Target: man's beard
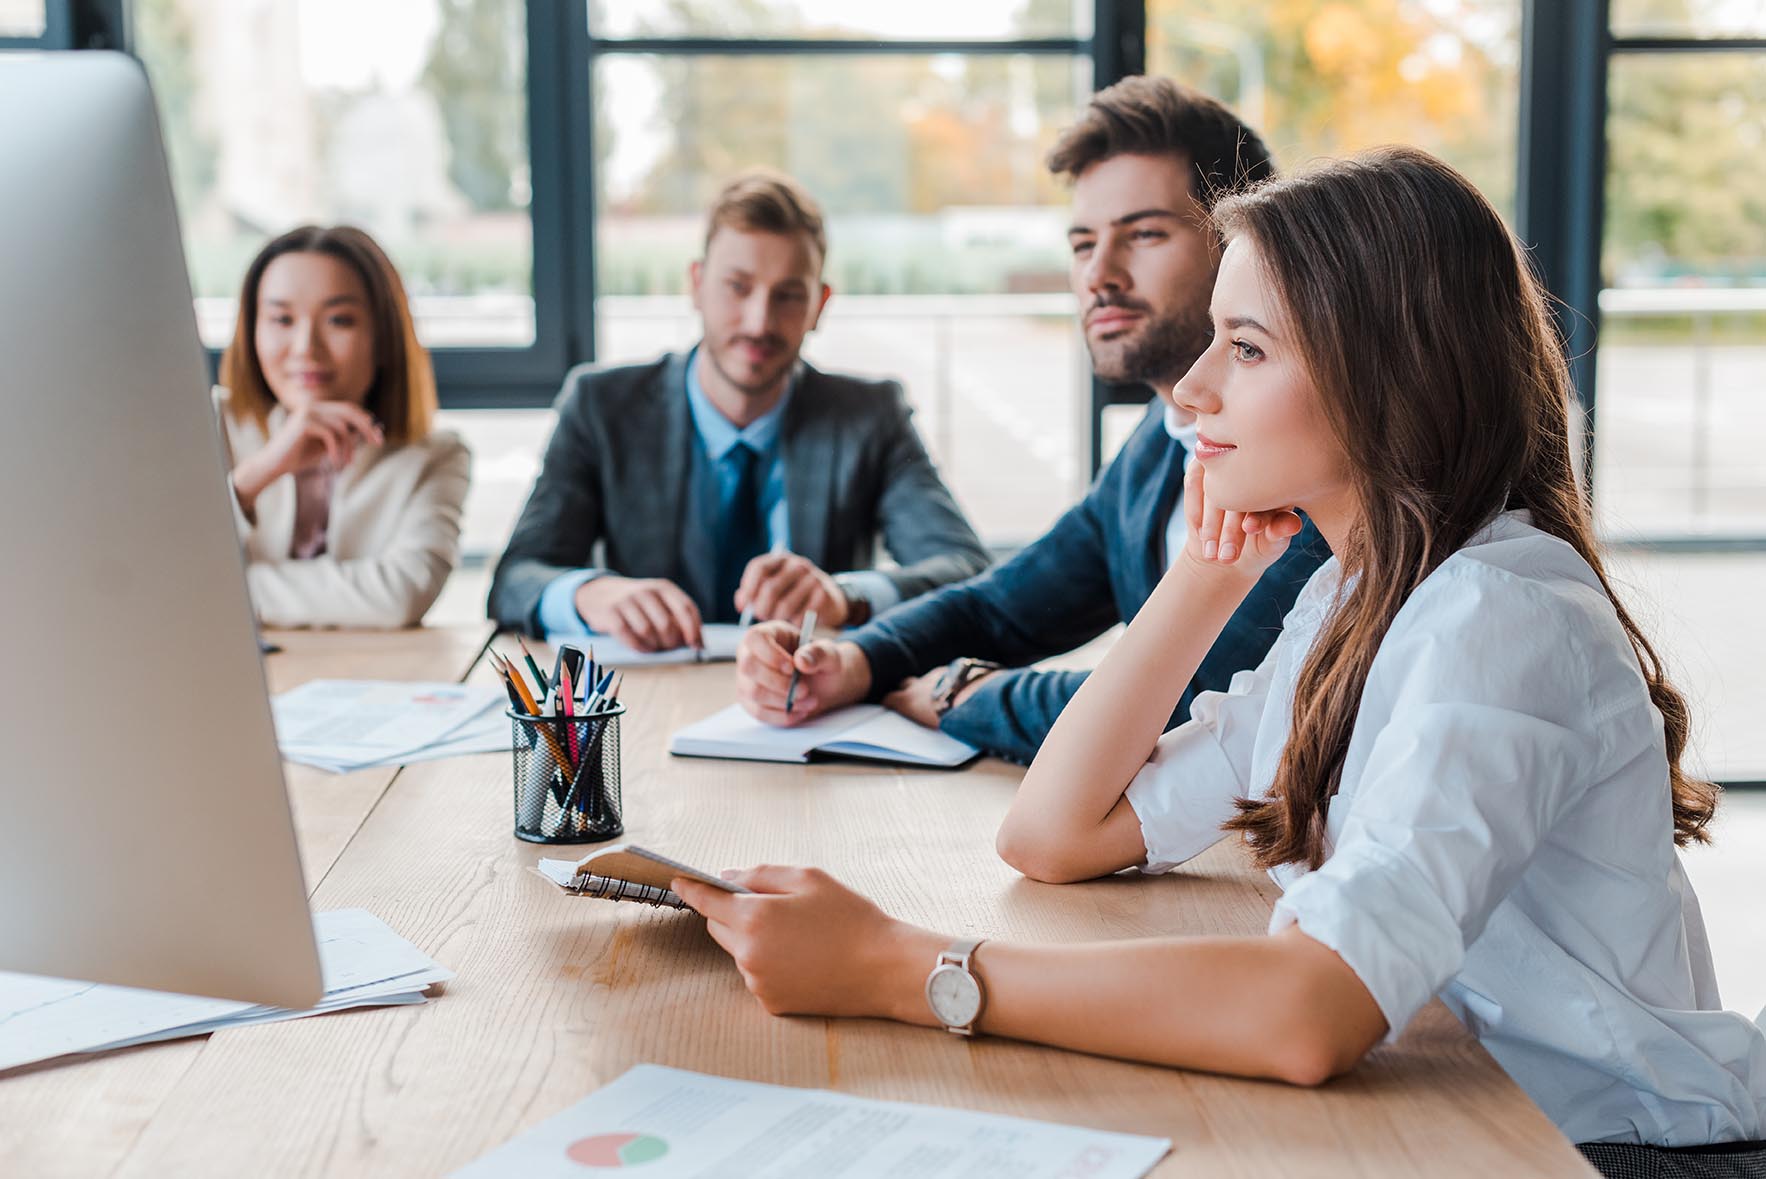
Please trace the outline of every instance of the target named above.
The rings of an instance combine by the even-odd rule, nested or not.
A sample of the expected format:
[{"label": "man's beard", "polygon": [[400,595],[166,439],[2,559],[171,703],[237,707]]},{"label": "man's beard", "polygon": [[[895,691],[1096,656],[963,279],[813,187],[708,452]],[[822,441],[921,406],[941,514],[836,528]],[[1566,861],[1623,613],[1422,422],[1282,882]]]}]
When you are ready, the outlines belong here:
[{"label": "man's beard", "polygon": [[775,336],[762,337],[765,342],[779,350],[779,358],[754,381],[738,380],[736,373],[723,361],[726,351],[733,351],[749,338],[745,337],[732,338],[723,350],[713,347],[708,349],[710,361],[728,384],[739,392],[750,397],[762,396],[775,391],[797,363],[800,352],[786,352],[783,340]]},{"label": "man's beard", "polygon": [[1149,384],[1172,383],[1184,374],[1208,346],[1209,321],[1206,313],[1180,309],[1163,318],[1144,322],[1139,329],[1128,336],[1101,342],[1087,341],[1094,373],[1102,381],[1113,384],[1145,383]]}]

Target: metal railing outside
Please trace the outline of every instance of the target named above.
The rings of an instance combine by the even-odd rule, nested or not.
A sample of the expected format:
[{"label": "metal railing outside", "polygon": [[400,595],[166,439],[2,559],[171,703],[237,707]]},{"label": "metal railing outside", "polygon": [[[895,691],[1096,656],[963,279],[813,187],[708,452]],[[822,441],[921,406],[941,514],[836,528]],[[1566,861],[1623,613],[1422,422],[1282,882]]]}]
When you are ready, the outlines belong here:
[{"label": "metal railing outside", "polygon": [[[1719,344],[1714,327],[1724,318],[1766,315],[1766,286],[1730,288],[1690,287],[1658,288],[1610,288],[1600,291],[1599,303],[1605,337],[1619,324],[1640,327],[1652,320],[1676,319],[1690,322],[1689,337],[1662,346],[1688,349],[1690,362],[1690,382],[1684,393],[1689,415],[1687,507],[1688,527],[1675,534],[1616,538],[1622,543],[1662,547],[1718,545],[1725,547],[1766,546],[1766,510],[1744,536],[1731,527],[1709,536],[1706,531],[1713,519],[1713,453],[1716,443],[1716,357]],[[1635,393],[1618,387],[1619,371],[1611,370],[1596,395],[1596,437],[1602,437],[1601,411],[1622,396],[1642,395],[1683,396],[1679,389]],[[1760,370],[1757,391],[1766,395],[1766,344],[1760,344]],[[1763,458],[1759,483],[1762,506],[1766,509],[1766,462]],[[1624,344],[1623,348],[1644,350],[1649,344]],[[1596,497],[1602,493],[1597,480]]]}]

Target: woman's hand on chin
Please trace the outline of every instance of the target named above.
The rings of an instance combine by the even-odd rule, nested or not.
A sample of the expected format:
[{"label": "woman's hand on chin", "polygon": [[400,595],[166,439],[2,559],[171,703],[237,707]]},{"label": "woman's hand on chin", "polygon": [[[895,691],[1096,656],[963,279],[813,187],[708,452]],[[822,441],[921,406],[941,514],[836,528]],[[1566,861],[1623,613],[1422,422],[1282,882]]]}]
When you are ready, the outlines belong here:
[{"label": "woman's hand on chin", "polygon": [[1184,553],[1186,560],[1206,568],[1234,568],[1255,580],[1286,552],[1290,540],[1301,531],[1304,525],[1295,509],[1248,512],[1228,511],[1206,501],[1204,463],[1192,462],[1186,472],[1183,500],[1187,526]]}]

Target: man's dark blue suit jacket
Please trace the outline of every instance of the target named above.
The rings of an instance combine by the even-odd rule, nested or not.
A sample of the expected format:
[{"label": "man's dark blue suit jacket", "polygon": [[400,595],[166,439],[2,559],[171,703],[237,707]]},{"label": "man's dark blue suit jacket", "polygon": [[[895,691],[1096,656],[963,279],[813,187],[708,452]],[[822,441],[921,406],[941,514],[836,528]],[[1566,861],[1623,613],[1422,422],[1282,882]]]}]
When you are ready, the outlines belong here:
[{"label": "man's dark blue suit jacket", "polygon": [[[1087,673],[1076,671],[1031,671],[1024,666],[1088,643],[1117,623],[1131,621],[1162,577],[1165,527],[1181,489],[1181,446],[1165,431],[1161,403],[1155,400],[1132,436],[1078,505],[1067,511],[1045,535],[999,566],[895,608],[850,635],[870,660],[873,699],[880,699],[907,677],[921,674],[961,656],[989,659],[1014,669],[988,677],[940,726],[945,732],[1012,761],[1028,762]],[[1194,695],[1205,690],[1225,690],[1235,672],[1257,666],[1273,643],[1299,591],[1330,552],[1310,520],[1283,557],[1270,568],[1234,614],[1180,700],[1167,728],[1187,720]]]}]

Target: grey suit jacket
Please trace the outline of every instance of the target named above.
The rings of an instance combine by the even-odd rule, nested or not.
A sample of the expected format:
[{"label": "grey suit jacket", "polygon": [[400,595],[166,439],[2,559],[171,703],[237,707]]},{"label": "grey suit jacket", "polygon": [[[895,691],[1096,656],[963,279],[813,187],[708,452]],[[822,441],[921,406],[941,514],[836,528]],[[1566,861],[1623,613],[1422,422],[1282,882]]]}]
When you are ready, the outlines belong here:
[{"label": "grey suit jacket", "polygon": [[[671,579],[693,596],[707,617],[712,540],[689,512],[687,488],[696,435],[685,391],[687,355],[669,354],[652,363],[606,369],[583,365],[567,375],[555,407],[558,419],[538,480],[495,572],[487,611],[500,625],[536,633],[538,604],[546,584],[559,575],[591,564],[597,542],[606,544],[601,566],[626,576]],[[879,536],[898,567],[881,569],[906,599],[970,576],[987,566],[986,551],[943,483],[917,434],[900,384],[824,374],[804,364],[781,425],[788,526],[793,550],[832,574],[871,567]]]}]

